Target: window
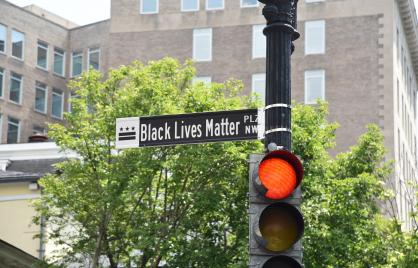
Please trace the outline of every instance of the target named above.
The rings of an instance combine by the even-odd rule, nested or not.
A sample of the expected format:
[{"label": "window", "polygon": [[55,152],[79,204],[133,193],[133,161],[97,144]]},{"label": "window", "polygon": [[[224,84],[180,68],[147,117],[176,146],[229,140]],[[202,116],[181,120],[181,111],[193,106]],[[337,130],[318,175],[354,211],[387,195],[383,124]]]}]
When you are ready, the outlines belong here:
[{"label": "window", "polygon": [[253,28],[253,37],[252,52],[253,58],[262,58],[266,57],[266,38],[263,32],[265,25],[254,25]]},{"label": "window", "polygon": [[74,108],[74,104],[73,100],[77,99],[75,98],[79,98],[79,97],[76,93],[72,92],[71,91],[70,97],[68,103],[68,112],[71,113],[72,113],[72,112]]},{"label": "window", "polygon": [[48,45],[45,43],[38,41],[37,53],[37,66],[42,68],[44,69],[48,69]]},{"label": "window", "polygon": [[10,90],[9,99],[14,102],[20,104],[21,98],[22,79],[22,76],[20,75],[15,73],[11,73],[10,84]]},{"label": "window", "polygon": [[47,133],[44,127],[39,126],[37,125],[33,125],[32,131],[33,129],[33,134],[45,134]]},{"label": "window", "polygon": [[258,5],[258,0],[241,0],[241,7],[257,7]]},{"label": "window", "polygon": [[82,52],[73,52],[72,55],[72,77],[80,75],[82,72],[82,67],[83,57]]},{"label": "window", "polygon": [[210,84],[211,82],[211,77],[209,76],[200,76],[202,77],[197,77],[193,78],[193,83],[198,83],[200,82],[206,84]]},{"label": "window", "polygon": [[15,30],[12,30],[12,56],[19,59],[23,60],[24,56],[24,38],[25,38],[24,34]]},{"label": "window", "polygon": [[182,0],[181,3],[181,10],[184,11],[198,11],[199,9],[199,0]]},{"label": "window", "polygon": [[212,57],[212,30],[211,28],[207,28],[205,29],[195,29],[193,32],[193,59],[197,61],[211,61]]},{"label": "window", "polygon": [[54,60],[53,69],[54,73],[60,75],[60,76],[64,76],[65,57],[65,53],[64,50],[58,48],[54,48]]},{"label": "window", "polygon": [[89,64],[89,68],[92,68],[96,70],[99,70],[100,66],[100,49],[98,48],[91,48],[89,49],[88,60]]},{"label": "window", "polygon": [[46,133],[45,128],[42,127],[37,125],[34,125],[32,129],[33,134],[44,134]]},{"label": "window", "polygon": [[38,82],[36,82],[35,91],[35,110],[42,113],[46,113],[47,95],[47,88],[45,84]]},{"label": "window", "polygon": [[314,70],[312,71],[306,71],[305,74],[305,104],[315,104],[317,99],[325,100],[325,71],[323,70]]},{"label": "window", "polygon": [[252,91],[253,93],[257,93],[261,102],[264,104],[265,102],[265,94],[266,90],[265,81],[266,77],[265,73],[260,73],[262,74],[253,74],[252,77]]},{"label": "window", "polygon": [[224,0],[206,0],[206,9],[208,10],[212,10],[223,9],[224,7]]},{"label": "window", "polygon": [[[3,97],[4,80],[4,69],[0,68],[0,97]],[[1,129],[1,125],[0,127]]]},{"label": "window", "polygon": [[51,111],[52,117],[54,117],[60,119],[62,119],[63,109],[63,94],[60,90],[54,89],[53,88],[52,95],[52,113]]},{"label": "window", "polygon": [[158,13],[158,1],[160,0],[140,0],[140,13],[143,14],[154,14]]},{"label": "window", "polygon": [[0,53],[5,53],[6,51],[6,47],[7,33],[7,29],[5,25],[0,24]]},{"label": "window", "polygon": [[8,119],[7,142],[9,144],[15,143],[18,143],[20,138],[19,136],[20,128],[20,121],[17,119],[10,117]]},{"label": "window", "polygon": [[400,105],[400,94],[399,83],[399,79],[397,79],[397,108],[398,116],[400,116],[400,109],[399,111]]},{"label": "window", "polygon": [[325,53],[325,23],[324,19],[319,21],[307,21],[305,24],[305,54],[321,54]]}]

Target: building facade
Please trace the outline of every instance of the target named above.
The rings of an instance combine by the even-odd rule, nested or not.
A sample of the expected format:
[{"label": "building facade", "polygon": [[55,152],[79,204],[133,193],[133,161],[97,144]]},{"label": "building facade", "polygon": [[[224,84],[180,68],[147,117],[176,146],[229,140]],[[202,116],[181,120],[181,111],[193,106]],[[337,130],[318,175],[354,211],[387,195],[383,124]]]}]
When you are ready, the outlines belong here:
[{"label": "building facade", "polygon": [[[255,91],[263,95],[265,82],[265,38],[262,33],[265,21],[261,13],[263,5],[253,0],[111,0],[111,19],[87,25],[79,26],[35,6],[20,8],[4,0],[0,0],[0,143],[25,143],[32,133],[46,131],[46,122],[63,122],[63,113],[70,110],[69,101],[73,95],[66,87],[67,82],[90,68],[94,68],[104,72],[112,68],[128,64],[137,59],[143,62],[169,56],[177,58],[181,61],[191,58],[195,61],[197,72],[196,80],[206,82],[221,82],[230,78],[242,80],[245,85],[245,94]],[[395,173],[388,185],[397,193],[395,210],[387,212],[404,220],[404,227],[408,229],[415,224],[408,216],[408,212],[414,209],[415,200],[410,183],[416,184],[418,176],[417,131],[417,97],[418,41],[417,18],[413,0],[299,0],[298,29],[302,37],[295,42],[296,49],[292,58],[292,96],[296,101],[310,105],[315,103],[316,99],[324,99],[329,103],[330,121],[337,121],[341,126],[337,131],[337,146],[333,154],[348,149],[366,129],[368,123],[378,124],[384,133],[388,160],[395,159]]]},{"label": "building facade", "polygon": [[[78,157],[74,152],[64,152],[53,142],[37,143],[7,144],[0,145],[0,216],[0,227],[0,239],[39,259],[46,255],[50,256],[52,251],[56,248],[52,241],[46,242],[45,238],[46,226],[40,226],[32,222],[33,217],[37,214],[32,203],[41,196],[41,189],[37,183],[40,178],[47,173],[51,173],[55,172],[54,164],[62,161],[65,159]],[[0,254],[0,268],[3,258],[8,257]],[[24,267],[23,265],[13,267]]]}]

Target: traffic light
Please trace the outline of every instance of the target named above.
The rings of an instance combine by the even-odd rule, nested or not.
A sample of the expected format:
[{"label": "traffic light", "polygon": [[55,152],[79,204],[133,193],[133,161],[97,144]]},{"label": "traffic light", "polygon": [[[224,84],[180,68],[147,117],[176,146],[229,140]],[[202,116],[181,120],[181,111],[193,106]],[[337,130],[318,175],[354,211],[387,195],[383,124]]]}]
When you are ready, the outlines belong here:
[{"label": "traffic light", "polygon": [[257,268],[298,268],[302,267],[302,249],[300,241],[304,230],[304,220],[299,208],[301,200],[300,184],[303,176],[303,169],[300,160],[292,153],[286,150],[275,150],[265,155],[250,155],[250,190],[249,194],[250,204],[249,212],[250,216],[250,267]]}]

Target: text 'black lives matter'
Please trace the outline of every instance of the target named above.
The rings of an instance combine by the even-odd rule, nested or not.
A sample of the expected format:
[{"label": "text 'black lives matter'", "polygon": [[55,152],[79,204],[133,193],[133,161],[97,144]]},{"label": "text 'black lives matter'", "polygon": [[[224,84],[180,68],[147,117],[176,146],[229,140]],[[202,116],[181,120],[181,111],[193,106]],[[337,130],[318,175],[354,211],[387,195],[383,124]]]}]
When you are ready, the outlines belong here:
[{"label": "text 'black lives matter'", "polygon": [[182,144],[192,144],[212,142],[231,141],[258,139],[258,122],[259,110],[255,109],[247,109],[241,110],[214,112],[209,112],[174,115],[168,115],[145,117],[140,117],[139,134],[139,147],[154,146],[160,146]]}]

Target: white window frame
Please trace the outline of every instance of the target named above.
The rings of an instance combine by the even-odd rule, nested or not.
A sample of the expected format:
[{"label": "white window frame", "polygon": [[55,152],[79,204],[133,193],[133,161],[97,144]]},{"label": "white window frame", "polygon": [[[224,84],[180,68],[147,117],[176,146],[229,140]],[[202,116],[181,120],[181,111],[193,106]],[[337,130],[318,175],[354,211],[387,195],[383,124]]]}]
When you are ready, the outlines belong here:
[{"label": "white window frame", "polygon": [[[265,25],[261,24],[262,25],[253,25],[252,30],[252,57],[253,59],[260,58],[265,58],[266,56],[266,38],[263,33],[263,29],[265,28]],[[261,32],[261,34],[264,39],[263,44],[264,48],[264,52],[263,55],[261,55],[257,54],[256,48],[255,44],[256,45],[258,39],[255,37],[257,37],[257,33],[258,33]]]},{"label": "white window frame", "polygon": [[4,27],[5,32],[4,47],[4,51],[1,51],[0,49],[0,54],[6,54],[7,52],[7,41],[8,33],[8,29],[6,25],[0,23],[0,27]]},{"label": "white window frame", "polygon": [[214,8],[209,8],[208,4],[210,0],[206,0],[206,10],[223,10],[225,7],[225,0],[221,0],[222,2],[222,7]]},{"label": "white window frame", "polygon": [[18,127],[17,134],[17,139],[16,143],[19,143],[20,141],[21,124],[21,120],[11,117],[9,117],[7,121],[7,134],[6,141],[7,143],[7,139],[9,134],[9,124],[15,125],[16,127],[16,123],[10,122],[10,118],[11,118],[18,121],[17,126]]},{"label": "white window frame", "polygon": [[[260,81],[264,81],[264,82],[266,86],[266,73],[257,73],[252,75],[251,85],[251,92],[253,93],[257,93],[256,88],[255,86],[256,82]],[[265,103],[265,100],[266,88],[264,88],[264,100],[262,95],[261,98],[262,103]]]},{"label": "white window frame", "polygon": [[[54,47],[54,59],[52,69],[53,73],[62,77],[65,77],[65,67],[66,57],[65,59],[66,54],[65,50],[62,49],[57,47]],[[56,54],[57,54],[61,55],[63,59],[62,68],[63,71],[62,74],[58,73],[55,72],[55,58]],[[58,51],[57,50],[57,49],[63,52],[62,54]]]},{"label": "white window frame", "polygon": [[308,92],[308,79],[311,78],[322,78],[321,98],[323,100],[325,100],[325,85],[326,81],[325,76],[325,70],[321,69],[317,69],[319,70],[306,70],[305,73],[304,83],[305,81],[304,90],[304,103],[307,104],[316,104],[316,99],[311,101],[309,101],[307,100]]},{"label": "white window frame", "polygon": [[[212,28],[200,28],[198,29],[194,29],[193,32],[193,60],[195,60],[197,62],[208,62],[212,61],[212,53],[213,47],[212,49],[213,39],[213,34]],[[200,36],[204,36],[207,35],[209,36],[209,57],[207,58],[202,58],[198,59],[196,56],[196,50],[197,52],[196,45],[196,38],[198,38]],[[206,31],[208,32],[203,32]]]},{"label": "white window frame", "polygon": [[0,113],[0,143],[2,143],[3,131],[2,132],[3,128],[3,115],[4,114]]},{"label": "white window frame", "polygon": [[195,84],[201,82],[207,85],[211,83],[212,83],[212,77],[210,76],[197,76],[193,78],[192,83]]},{"label": "white window frame", "polygon": [[[10,75],[9,92],[9,101],[13,103],[18,104],[20,105],[22,102],[22,96],[23,80],[23,76],[19,74],[11,72]],[[10,93],[12,82],[11,80],[13,79],[17,80],[15,79],[17,78],[13,77],[13,74],[18,75],[20,76],[20,80],[19,95],[19,102],[15,102],[15,101],[10,99]]]},{"label": "white window frame", "polygon": [[305,3],[314,3],[319,2],[323,2],[326,0],[305,0]]},{"label": "white window frame", "polygon": [[190,12],[199,11],[200,9],[200,0],[195,0],[197,3],[197,8],[195,9],[184,9],[184,0],[181,0],[181,11],[184,12]]},{"label": "white window frame", "polygon": [[68,104],[67,102],[68,108],[67,106],[68,113],[72,113],[72,100],[78,98],[79,98],[79,94],[78,96],[75,92],[71,92],[69,93]]},{"label": "white window frame", "polygon": [[96,48],[89,48],[88,53],[88,60],[87,58],[88,66],[88,70],[90,70],[90,68],[92,65],[90,63],[90,55],[94,53],[98,52],[98,56],[99,60],[98,67],[97,71],[100,71],[101,67],[101,49],[98,47],[94,47]]},{"label": "white window frame", "polygon": [[[40,41],[38,41],[37,44],[37,58],[36,63],[38,68],[40,68],[44,70],[48,70],[49,62],[49,46],[46,42]],[[46,51],[46,67],[45,67],[38,65],[39,56],[38,49],[40,48],[45,49]]]},{"label": "white window frame", "polygon": [[[306,21],[305,24],[305,55],[321,54],[325,54],[326,46],[326,25],[325,20],[313,20],[311,21]],[[308,34],[309,28],[314,27],[320,27],[318,26],[322,26],[322,40],[321,40],[323,45],[322,49],[318,50],[315,50],[311,48],[309,48],[308,43]]]},{"label": "white window frame", "polygon": [[[5,76],[6,72],[4,68],[0,68],[0,74],[2,77],[2,83],[0,84],[1,90],[0,95],[0,99],[3,99],[5,94],[4,95],[5,91]],[[1,143],[1,138],[0,141]],[[0,127],[1,129],[1,125]]]},{"label": "white window frame", "polygon": [[[64,92],[61,91],[57,89],[53,88],[51,94],[51,117],[53,118],[62,120],[63,119],[64,109]],[[57,95],[61,97],[61,116],[59,117],[53,114],[53,101],[54,95]]]},{"label": "white window frame", "polygon": [[243,8],[251,8],[258,7],[259,5],[259,1],[257,0],[255,5],[244,5],[243,1],[245,0],[240,0],[240,7]]},{"label": "white window frame", "polygon": [[[45,83],[36,82],[35,85],[35,101],[34,110],[41,113],[45,114],[47,113],[48,95],[48,88]],[[40,110],[36,109],[36,91],[39,90],[37,89],[42,90],[45,92],[45,103],[43,112],[42,110]],[[45,85],[45,88],[40,87],[39,84]]]},{"label": "white window frame", "polygon": [[143,2],[146,0],[140,0],[140,14],[158,14],[159,12],[159,0],[156,0],[156,11],[147,12],[143,10]]},{"label": "white window frame", "polygon": [[[71,72],[71,77],[75,77],[81,75],[83,72],[83,60],[84,56],[82,51],[78,51],[80,52],[72,52],[71,57],[71,66],[70,64]],[[74,55],[77,54],[81,55],[81,72],[80,74],[76,74],[76,76],[73,72],[74,70],[73,66],[74,62]]]},{"label": "white window frame", "polygon": [[[24,61],[25,55],[25,33],[19,31],[15,29],[12,29],[11,42],[11,57],[20,61]],[[17,57],[13,55],[13,32],[15,32],[19,33],[23,35],[22,48],[22,58]]]}]

